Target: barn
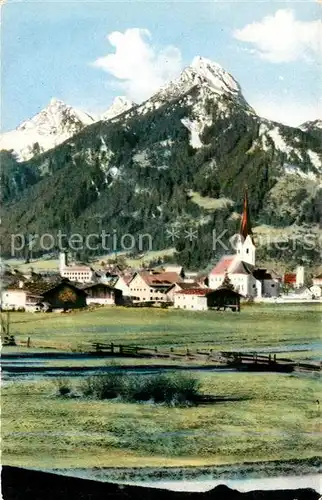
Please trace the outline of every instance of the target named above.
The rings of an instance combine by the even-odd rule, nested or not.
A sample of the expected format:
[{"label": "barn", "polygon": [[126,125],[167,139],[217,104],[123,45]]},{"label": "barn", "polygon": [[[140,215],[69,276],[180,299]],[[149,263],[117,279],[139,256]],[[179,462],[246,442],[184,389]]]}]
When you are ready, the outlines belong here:
[{"label": "barn", "polygon": [[175,293],[174,296],[174,307],[189,310],[223,310],[230,309],[233,311],[240,311],[240,299],[241,295],[230,288],[227,288],[222,286],[214,290],[209,288],[196,288],[184,289]]},{"label": "barn", "polygon": [[123,295],[122,291],[111,286],[103,283],[95,283],[97,284],[85,285],[83,288],[87,295],[86,300],[87,305],[95,303],[95,304],[110,305],[121,305],[123,302]]},{"label": "barn", "polygon": [[42,302],[47,304],[50,309],[61,309],[65,310],[86,307],[86,293],[85,291],[66,281],[62,281],[62,282],[50,288],[42,293]]}]

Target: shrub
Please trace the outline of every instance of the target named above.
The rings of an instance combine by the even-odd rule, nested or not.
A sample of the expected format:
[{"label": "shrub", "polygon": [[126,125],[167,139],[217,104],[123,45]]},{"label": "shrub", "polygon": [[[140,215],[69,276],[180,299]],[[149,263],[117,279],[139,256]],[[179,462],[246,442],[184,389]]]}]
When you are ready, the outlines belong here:
[{"label": "shrub", "polygon": [[64,396],[68,395],[71,393],[71,389],[70,384],[68,379],[58,379],[56,382],[57,387],[59,395]]},{"label": "shrub", "polygon": [[90,377],[84,380],[81,387],[81,391],[84,396],[88,396],[100,399],[111,399],[119,397],[128,402],[152,401],[156,403],[163,403],[175,405],[193,403],[197,401],[199,396],[199,382],[196,378],[185,374],[172,372],[167,374],[143,375],[134,375],[122,373],[112,373],[96,377]]},{"label": "shrub", "polygon": [[98,399],[111,399],[124,395],[124,377],[123,373],[109,373],[109,374],[97,376],[90,377],[85,380],[82,385],[81,388],[82,393],[86,396],[90,396],[94,397]]}]

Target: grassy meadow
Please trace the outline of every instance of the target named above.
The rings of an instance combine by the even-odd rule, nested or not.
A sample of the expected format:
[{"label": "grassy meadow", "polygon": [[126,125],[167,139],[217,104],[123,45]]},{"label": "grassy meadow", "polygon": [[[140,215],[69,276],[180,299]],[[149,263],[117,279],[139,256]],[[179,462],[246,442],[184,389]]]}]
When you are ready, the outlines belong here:
[{"label": "grassy meadow", "polygon": [[[254,349],[260,350],[271,347],[287,352],[295,347],[301,351],[293,353],[295,357],[316,357],[320,355],[319,345],[321,338],[322,305],[287,305],[244,305],[240,314],[213,311],[203,312],[189,312],[180,310],[143,308],[142,309],[106,307],[90,310],[77,311],[69,314],[47,313],[11,313],[11,332],[18,342],[25,342],[30,335],[32,348],[54,348],[64,350],[86,349],[86,343],[97,342],[132,344],[149,347],[179,348],[225,350]],[[10,348],[13,352],[19,348]]]},{"label": "grassy meadow", "polygon": [[[315,403],[320,391],[319,380],[314,377],[300,377],[289,375],[268,374],[226,373],[215,374],[196,372],[203,394],[228,397],[232,399],[221,403],[204,404],[194,407],[169,407],[163,404],[141,403],[126,403],[116,400],[98,400],[57,396],[57,383],[53,381],[24,382],[4,385],[2,392],[2,464],[47,468],[175,466],[197,466],[312,457],[320,454],[322,447],[319,419],[320,415]],[[70,382],[76,387],[81,382],[76,379]]]},{"label": "grassy meadow", "polygon": [[[196,466],[309,458],[319,455],[322,448],[319,410],[315,400],[321,400],[320,379],[315,375],[292,375],[268,373],[219,373],[196,370],[192,373],[199,379],[201,395],[229,398],[225,401],[202,403],[192,407],[171,407],[165,404],[129,402],[121,400],[99,400],[94,398],[58,396],[58,382],[41,377],[36,380],[5,380],[2,390],[2,464],[47,468],[106,467],[147,467]],[[19,343],[31,337],[31,347],[28,352],[50,350],[84,350],[89,342],[110,342],[179,350],[204,348],[218,350],[230,350],[275,348],[295,359],[317,359],[321,354],[321,329],[322,305],[252,305],[243,307],[240,315],[229,312],[191,312],[175,310],[106,307],[67,314],[11,313],[11,332]],[[137,359],[129,358],[85,361],[94,366],[140,364],[179,364],[176,360]],[[81,378],[67,376],[67,380],[77,397]],[[20,346],[3,349],[3,354],[25,352],[28,348]],[[66,360],[47,360],[47,367],[66,365]],[[82,361],[76,359],[67,362],[72,366],[78,367]],[[183,363],[193,365],[194,361],[182,357]]]},{"label": "grassy meadow", "polygon": [[[59,260],[56,258],[41,258],[32,260],[30,263],[26,263],[23,259],[18,259],[12,258],[5,261],[12,269],[17,269],[23,272],[28,272],[32,266],[34,272],[43,271],[57,271],[59,266]],[[175,248],[169,248],[161,250],[152,250],[145,253],[140,257],[134,258],[126,256],[126,252],[118,253],[118,256],[124,257],[127,265],[135,269],[137,268],[141,268],[143,264],[147,265],[159,259],[164,259],[165,257],[172,256],[175,252]],[[108,254],[99,256],[96,260],[91,261],[90,265],[96,269],[101,269],[101,262],[106,262],[110,259],[115,258],[115,254],[110,253]]]}]

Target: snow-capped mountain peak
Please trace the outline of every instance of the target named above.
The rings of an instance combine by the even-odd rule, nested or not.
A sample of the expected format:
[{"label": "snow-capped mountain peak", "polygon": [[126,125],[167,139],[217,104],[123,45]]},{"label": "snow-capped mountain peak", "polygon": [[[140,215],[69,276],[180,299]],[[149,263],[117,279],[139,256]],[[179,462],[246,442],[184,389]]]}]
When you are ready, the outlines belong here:
[{"label": "snow-capped mountain peak", "polygon": [[193,78],[194,80],[198,78],[209,85],[214,90],[218,92],[227,92],[233,94],[237,94],[241,93],[241,89],[237,81],[223,68],[219,64],[201,56],[196,56],[193,60],[190,66],[186,68],[185,73]]},{"label": "snow-capped mountain peak", "polygon": [[124,96],[117,96],[113,101],[110,107],[102,114],[101,119],[105,120],[109,120],[116,117],[132,108],[136,106],[136,104],[128,99]]},{"label": "snow-capped mountain peak", "polygon": [[245,100],[242,94],[241,88],[237,81],[223,68],[219,64],[201,56],[195,56],[190,65],[184,69],[179,77],[165,85],[145,103],[142,106],[146,109],[146,104],[152,101],[155,107],[170,99],[177,98],[187,93],[196,86],[203,95],[213,96],[215,98],[225,95],[235,99],[240,104],[252,111],[252,109]]},{"label": "snow-capped mountain peak", "polygon": [[0,135],[0,150],[12,150],[18,161],[23,161],[29,159],[36,154],[38,154],[54,147],[68,139],[86,126],[91,124],[95,121],[91,116],[84,112],[76,109],[53,97],[47,107],[42,110],[30,119],[25,121],[14,130]]},{"label": "snow-capped mountain peak", "polygon": [[73,129],[91,124],[94,121],[92,117],[86,113],[76,109],[60,100],[52,97],[48,106],[41,111],[32,118],[22,123],[22,124],[16,128],[21,131],[32,130],[36,131],[41,135],[48,135],[46,134],[54,135],[58,133],[63,133],[67,131],[67,129]]},{"label": "snow-capped mountain peak", "polygon": [[50,101],[46,107],[30,119],[23,122],[14,130],[0,135],[0,150],[5,150],[12,151],[18,161],[24,161],[30,159],[35,155],[46,151],[55,147],[79,132],[85,127],[92,124],[98,120],[109,120],[118,116],[136,106],[133,102],[122,96],[118,96],[114,100],[109,109],[99,117],[95,117],[73,107],[54,97]]},{"label": "snow-capped mountain peak", "polygon": [[304,131],[308,131],[316,129],[318,130],[321,129],[322,131],[322,120],[320,119],[316,119],[318,120],[308,121],[300,125],[299,128]]}]

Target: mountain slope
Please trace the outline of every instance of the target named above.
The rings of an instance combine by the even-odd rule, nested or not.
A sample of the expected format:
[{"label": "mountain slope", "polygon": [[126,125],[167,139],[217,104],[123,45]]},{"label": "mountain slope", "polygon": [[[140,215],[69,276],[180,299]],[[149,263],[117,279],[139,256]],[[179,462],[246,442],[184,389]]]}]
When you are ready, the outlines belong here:
[{"label": "mountain slope", "polygon": [[[89,234],[101,227],[118,235],[118,249],[121,236],[128,232],[136,238],[139,234],[150,233],[155,249],[175,244],[183,262],[192,267],[200,266],[214,258],[213,241],[213,230],[220,231],[227,229],[227,238],[236,230],[245,184],[248,185],[250,204],[254,222],[279,224],[316,223],[319,217],[319,211],[312,213],[306,201],[319,200],[322,173],[320,143],[314,135],[299,129],[289,127],[258,117],[243,97],[239,86],[232,77],[219,66],[207,60],[198,58],[182,74],[178,80],[169,83],[144,103],[125,112],[117,120],[101,121],[88,126],[63,144],[21,165],[41,175],[37,182],[30,182],[18,199],[8,196],[3,216],[4,247],[12,232],[56,233],[59,229],[69,233]],[[286,193],[282,183],[294,186],[290,203],[292,209],[286,214],[282,212],[278,200],[279,192]],[[188,241],[184,232],[192,228],[198,230],[198,241]],[[207,208],[203,197],[215,199],[214,208]],[[174,243],[168,232],[174,226],[179,233]],[[94,253],[103,250],[99,244]]]}]

